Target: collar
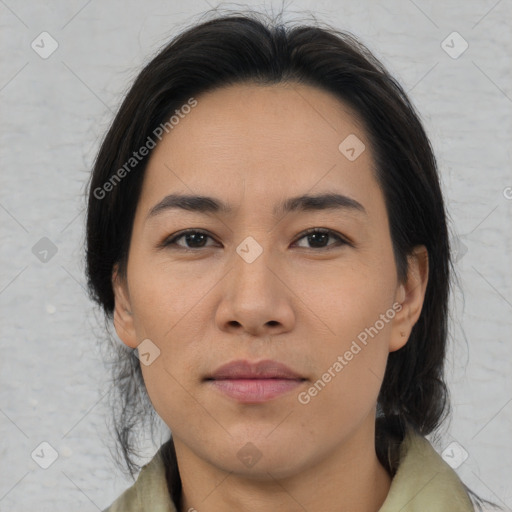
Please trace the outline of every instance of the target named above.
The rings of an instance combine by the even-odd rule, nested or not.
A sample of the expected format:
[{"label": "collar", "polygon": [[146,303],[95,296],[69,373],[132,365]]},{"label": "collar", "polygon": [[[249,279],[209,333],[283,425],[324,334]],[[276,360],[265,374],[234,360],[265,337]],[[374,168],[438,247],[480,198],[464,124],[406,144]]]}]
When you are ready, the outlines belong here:
[{"label": "collar", "polygon": [[[427,439],[409,429],[400,447],[400,461],[398,469],[392,481],[388,496],[378,512],[423,512],[432,510],[438,512],[475,512],[467,491],[455,471],[442,459]],[[102,512],[178,512],[168,493],[162,454],[163,445],[149,463],[143,467],[135,483],[128,489],[108,508]]]}]

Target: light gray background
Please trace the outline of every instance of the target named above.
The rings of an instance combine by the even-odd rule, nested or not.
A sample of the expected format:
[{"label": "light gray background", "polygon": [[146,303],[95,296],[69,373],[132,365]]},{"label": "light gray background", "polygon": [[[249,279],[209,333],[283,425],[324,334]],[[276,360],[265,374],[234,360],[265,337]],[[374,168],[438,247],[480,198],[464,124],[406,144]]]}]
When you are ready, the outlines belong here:
[{"label": "light gray background", "polygon": [[[111,462],[106,426],[106,370],[96,341],[102,333],[84,289],[83,259],[84,188],[98,144],[123,96],[142,65],[173,35],[215,4],[204,1],[93,1],[48,2],[0,0],[1,32],[1,64],[0,95],[2,110],[0,222],[2,243],[0,281],[1,327],[0,392],[0,511],[94,511],[109,505],[130,483]],[[511,146],[512,125],[511,34],[512,4],[510,0],[430,2],[423,0],[396,0],[380,3],[364,0],[287,2],[285,19],[299,17],[308,8],[321,20],[355,33],[376,53],[403,84],[422,115],[438,158],[458,252],[459,287],[454,290],[452,305],[452,340],[447,374],[452,392],[453,416],[436,448],[441,452],[454,440],[470,455],[456,471],[472,489],[510,509],[512,505],[512,323],[511,220],[512,199]],[[36,464],[30,454],[45,440],[58,452],[58,459],[45,471]],[[46,30],[60,45],[50,57],[44,60],[30,47],[33,40]],[[449,56],[440,45],[455,30],[470,46],[457,60]],[[44,264],[31,250],[42,237],[48,237],[59,251]],[[460,50],[461,40],[447,43]],[[279,11],[282,4],[274,2],[274,11]]]}]

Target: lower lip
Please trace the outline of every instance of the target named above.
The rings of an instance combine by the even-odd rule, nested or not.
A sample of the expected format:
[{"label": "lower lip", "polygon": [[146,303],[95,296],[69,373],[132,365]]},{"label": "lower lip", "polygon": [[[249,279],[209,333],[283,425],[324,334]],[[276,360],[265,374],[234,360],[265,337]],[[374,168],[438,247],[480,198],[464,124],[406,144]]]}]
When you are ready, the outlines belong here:
[{"label": "lower lip", "polygon": [[247,403],[261,403],[273,399],[290,391],[302,384],[303,380],[277,379],[225,379],[223,380],[214,380],[208,381],[218,390],[230,397],[239,401]]}]

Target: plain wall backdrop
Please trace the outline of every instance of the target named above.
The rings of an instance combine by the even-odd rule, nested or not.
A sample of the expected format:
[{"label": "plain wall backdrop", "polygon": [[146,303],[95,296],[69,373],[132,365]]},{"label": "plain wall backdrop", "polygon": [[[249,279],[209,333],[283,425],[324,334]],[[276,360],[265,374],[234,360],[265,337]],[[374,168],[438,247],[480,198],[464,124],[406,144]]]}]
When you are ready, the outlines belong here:
[{"label": "plain wall backdrop", "polygon": [[[1,332],[0,389],[0,511],[96,511],[108,506],[130,483],[114,465],[109,452],[110,440],[105,423],[109,413],[105,398],[109,373],[97,345],[103,329],[97,325],[93,305],[86,296],[83,259],[85,185],[100,141],[130,84],[142,67],[172,36],[200,19],[200,15],[214,6],[213,1],[165,1],[77,0],[61,2],[2,0],[0,4],[1,28],[1,164],[0,219],[2,245],[0,279]],[[457,472],[469,487],[509,510],[512,505],[512,271],[512,186],[511,157],[512,125],[511,0],[450,1],[398,0],[377,3],[366,0],[300,1],[284,4],[284,19],[308,20],[310,10],[319,20],[355,34],[377,55],[404,86],[421,115],[437,156],[450,218],[459,278],[452,297],[450,353],[446,367],[454,411],[434,447],[457,462]],[[224,10],[250,8],[279,12],[282,3],[255,3],[221,4]]]}]

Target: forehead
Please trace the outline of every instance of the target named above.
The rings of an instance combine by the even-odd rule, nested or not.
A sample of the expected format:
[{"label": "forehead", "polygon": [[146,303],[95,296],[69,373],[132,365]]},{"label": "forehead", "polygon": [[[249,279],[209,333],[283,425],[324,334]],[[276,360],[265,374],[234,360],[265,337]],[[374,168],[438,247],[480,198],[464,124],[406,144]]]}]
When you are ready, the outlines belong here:
[{"label": "forehead", "polygon": [[[238,84],[221,88],[196,97],[197,105],[179,120],[153,151],[145,175],[142,199],[153,203],[167,193],[177,191],[222,197],[232,195],[238,201],[242,193],[248,201],[253,195],[255,202],[270,201],[272,197],[281,199],[290,195],[334,189],[353,197],[376,186],[370,147],[361,123],[351,109],[330,93],[308,85],[293,83],[272,85]],[[360,142],[366,148],[355,160],[351,160],[342,152],[344,140]]]}]

